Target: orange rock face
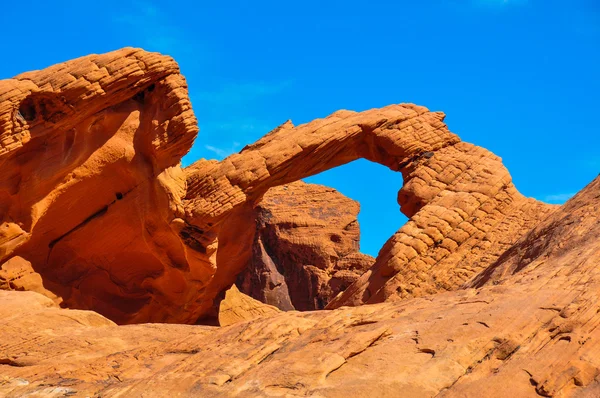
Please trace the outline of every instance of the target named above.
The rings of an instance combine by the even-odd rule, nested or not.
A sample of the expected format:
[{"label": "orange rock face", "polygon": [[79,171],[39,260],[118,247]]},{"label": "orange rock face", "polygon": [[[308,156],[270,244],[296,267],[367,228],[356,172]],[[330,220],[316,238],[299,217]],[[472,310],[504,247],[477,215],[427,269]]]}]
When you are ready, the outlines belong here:
[{"label": "orange rock face", "polygon": [[[403,173],[405,183],[397,198],[403,212],[411,219],[384,246],[374,266],[329,304],[329,308],[419,296],[460,287],[496,261],[500,254],[555,207],[519,195],[499,158],[482,148],[462,142],[443,124],[444,114],[411,104],[395,105],[363,112],[339,111],[326,118],[295,127],[289,121],[223,162],[201,160],[182,171],[178,163],[198,133],[184,81],[173,59],[139,50],[126,49],[104,55],[93,55],[0,82],[0,164],[5,172],[0,177],[0,264],[19,255],[43,278],[45,288],[57,295],[66,307],[94,310],[119,323],[154,322],[194,323],[200,317],[216,313],[219,294],[230,287],[247,265],[256,259],[254,247],[262,245],[265,251],[274,250],[265,239],[266,227],[256,236],[257,206],[269,190],[362,157]],[[334,275],[349,261],[365,267],[364,258],[346,257],[349,244],[342,242],[312,247],[320,254],[312,260],[302,259],[302,272],[292,278],[289,304],[300,309],[320,308],[359,273]],[[284,237],[279,224],[280,248],[286,240],[300,242],[307,236]],[[309,280],[312,286],[304,298],[294,298]],[[331,217],[332,226],[345,218]],[[291,264],[291,258],[281,258],[282,264]]]},{"label": "orange rock face", "polygon": [[[594,397],[600,395],[600,222],[600,176],[561,208],[522,197],[500,159],[486,150],[460,141],[443,122],[443,115],[414,105],[396,105],[359,113],[343,111],[295,128],[289,121],[223,162],[201,160],[183,170],[178,163],[198,133],[183,78],[172,58],[128,48],[104,55],[94,55],[0,82],[0,374],[0,396],[316,396],[493,397],[516,396]],[[384,246],[374,264],[359,276],[368,265],[358,252],[357,204],[328,189],[294,181],[361,157],[403,173],[404,183],[397,200],[409,220]],[[290,305],[300,309],[318,308],[344,288],[337,281],[354,282],[328,304],[330,311],[282,312],[243,295],[231,284],[250,263],[250,277],[241,276],[242,285],[268,302],[275,288],[251,280],[268,268],[275,283],[280,276],[287,286],[278,297],[288,297]],[[118,326],[114,323],[165,322],[195,323],[200,316],[218,315],[223,327],[158,324]]]},{"label": "orange rock face", "polygon": [[328,302],[355,281],[359,276],[373,265],[375,258],[359,252],[360,231],[357,219],[360,205],[331,188],[299,182],[270,189],[255,208],[256,233],[250,262],[238,277],[237,283],[241,291],[261,301],[275,306],[283,310],[312,310],[323,309]]},{"label": "orange rock face", "polygon": [[220,302],[218,319],[220,326],[228,326],[237,323],[255,319],[261,317],[275,314],[279,312],[277,308],[260,302],[240,292],[234,284],[225,294],[224,299]]},{"label": "orange rock face", "polygon": [[597,220],[600,207],[600,177],[574,198],[541,222],[506,253],[527,253],[522,263],[505,260],[490,275],[479,287],[393,302],[313,312],[282,312],[222,328],[182,325],[139,325],[117,326],[93,312],[57,309],[51,300],[32,292],[0,292],[0,394],[7,397],[63,395],[100,396],[215,396],[434,397],[499,397],[514,396],[595,397],[600,390],[600,326],[599,299],[600,224]]},{"label": "orange rock face", "polygon": [[[405,183],[397,199],[410,221],[385,244],[374,266],[331,304],[330,308],[416,296],[457,288],[492,263],[513,242],[555,207],[524,198],[517,192],[499,158],[485,150],[462,142],[442,122],[444,115],[413,105],[397,105],[360,113],[343,111],[298,127],[287,122],[241,152],[220,162],[202,160],[182,171],[177,162],[189,148],[197,132],[184,81],[172,59],[132,48],[104,55],[86,57],[37,72],[31,72],[0,83],[0,163],[6,172],[0,178],[0,262],[20,255],[42,276],[45,286],[72,308],[93,309],[120,323],[152,321],[193,323],[201,316],[214,312],[216,297],[235,282],[236,277],[252,260],[255,241],[264,241],[263,235],[256,238],[256,205],[269,189],[363,157],[403,173]],[[355,276],[339,275],[340,287],[312,289],[304,303],[293,304],[302,309],[318,308]],[[330,265],[308,264],[316,267],[303,280],[312,278]],[[324,277],[317,277],[314,285],[322,285]]]},{"label": "orange rock face", "polygon": [[190,224],[203,225],[203,230],[218,231],[217,271],[208,288],[213,296],[233,282],[231,274],[237,274],[249,260],[254,233],[251,208],[269,188],[303,178],[362,157],[403,173],[404,185],[397,196],[401,211],[411,219],[383,247],[374,266],[340,296],[329,304],[329,308],[380,302],[390,299],[413,297],[457,288],[491,264],[524,233],[557,207],[522,197],[513,185],[510,175],[497,156],[482,148],[462,142],[441,123],[445,115],[412,105],[398,105],[360,113],[341,111],[326,118],[296,127],[287,122],[254,144],[220,162],[201,160],[186,169],[188,189],[184,202]]},{"label": "orange rock face", "polygon": [[[401,208],[410,219],[383,247],[374,266],[328,307],[335,308],[341,305],[356,305],[421,296],[454,289],[468,282],[491,264],[525,233],[542,219],[556,210],[556,206],[545,204],[521,195],[512,184],[510,175],[499,159],[487,150],[464,143],[459,143],[451,147],[445,148],[426,160],[418,160],[404,172],[405,183],[398,196]],[[417,202],[418,210],[413,207],[415,197],[426,198],[427,203]]]},{"label": "orange rock face", "polygon": [[19,256],[16,256],[3,263],[0,269],[0,290],[33,291],[52,299],[58,303],[62,300],[44,287],[44,283],[40,275],[34,271],[30,263]]},{"label": "orange rock face", "polygon": [[127,49],[103,55],[93,55],[0,82],[0,211],[0,264],[16,255],[30,262],[34,270],[41,275],[47,288],[62,298],[64,306],[95,310],[120,323],[136,322],[141,320],[193,322],[195,317],[175,306],[185,307],[210,275],[212,265],[199,257],[181,242],[178,232],[182,224],[183,207],[180,199],[185,192],[185,180],[178,163],[191,146],[197,132],[197,125],[188,99],[185,81],[179,73],[177,65],[171,58],[132,49]]}]

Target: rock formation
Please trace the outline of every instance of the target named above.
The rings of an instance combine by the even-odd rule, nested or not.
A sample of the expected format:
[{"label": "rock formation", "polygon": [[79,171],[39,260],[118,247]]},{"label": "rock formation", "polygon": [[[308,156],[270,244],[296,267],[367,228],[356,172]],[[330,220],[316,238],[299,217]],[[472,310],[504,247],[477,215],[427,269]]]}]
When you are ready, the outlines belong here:
[{"label": "rock formation", "polygon": [[[202,160],[183,170],[179,161],[198,133],[184,81],[173,59],[133,48],[102,55],[93,55],[0,82],[0,362],[0,396],[38,396],[404,396],[409,397],[522,396],[591,397],[600,395],[600,222],[600,176],[561,208],[522,197],[500,159],[486,150],[460,141],[443,122],[444,115],[415,105],[396,105],[359,113],[343,111],[295,128],[289,121],[222,162]],[[357,254],[356,204],[327,189],[294,182],[358,158],[366,158],[403,173],[404,185],[397,196],[401,211],[411,219],[383,246],[374,264],[358,277],[369,261]],[[239,278],[243,287],[279,305],[285,300],[298,309],[316,308],[342,290],[329,304],[330,311],[282,312],[243,295],[232,284],[249,263],[250,270]],[[212,314],[227,327],[157,324],[119,326],[115,323],[165,322],[191,323]],[[266,281],[246,283],[267,270],[274,284],[283,279],[288,288],[275,290]],[[311,282],[299,300],[297,285]],[[337,282],[356,280],[345,290]]]},{"label": "rock formation", "polygon": [[0,290],[34,291],[54,300],[55,302],[60,303],[61,299],[44,287],[44,283],[41,275],[34,271],[30,262],[18,256],[16,256],[3,263],[0,269]]},{"label": "rock formation", "polygon": [[170,58],[134,49],[126,49],[103,55],[93,55],[0,82],[0,203],[0,264],[16,255],[32,263],[34,270],[42,276],[45,287],[61,297],[64,305],[73,308],[93,309],[120,323],[147,321],[169,321],[192,322],[196,319],[185,310],[210,275],[213,265],[197,256],[182,243],[179,234],[183,209],[180,199],[185,191],[185,181],[178,165],[181,158],[189,149],[197,133],[197,125],[188,99],[185,81],[179,73],[177,64]]},{"label": "rock formation", "polygon": [[277,308],[260,302],[240,292],[234,284],[225,294],[224,298],[220,303],[218,320],[220,326],[228,326],[237,323],[258,318],[262,316],[271,315],[280,312]]},{"label": "rock formation", "polygon": [[465,289],[401,301],[315,312],[284,312],[223,328],[182,325],[139,325],[117,326],[93,312],[58,309],[51,300],[32,292],[0,292],[0,395],[13,398],[26,395],[137,396],[217,396],[428,397],[515,396],[596,397],[600,391],[600,326],[599,297],[600,225],[597,221],[600,207],[600,177],[572,199],[540,223],[511,248],[496,267],[486,270],[478,289]]},{"label": "rock formation", "polygon": [[444,114],[429,112],[426,108],[404,104],[361,112],[339,111],[328,117],[295,127],[288,121],[256,142],[221,162],[201,160],[185,169],[188,189],[183,203],[187,213],[186,223],[200,227],[202,233],[194,235],[200,245],[213,241],[207,237],[217,235],[216,272],[207,289],[206,296],[213,297],[233,283],[233,276],[240,273],[251,257],[255,225],[252,208],[270,188],[300,179],[360,158],[377,162],[403,174],[404,184],[397,197],[402,211],[410,220],[383,247],[374,266],[342,294],[329,304],[329,308],[380,302],[390,299],[414,297],[458,288],[492,263],[524,233],[557,208],[522,196],[513,185],[510,175],[497,156],[482,148],[460,141],[443,122]]},{"label": "rock formation", "polygon": [[[404,185],[397,196],[402,212],[411,218],[383,247],[374,265],[330,304],[330,308],[418,296],[458,288],[494,262],[514,241],[556,208],[519,195],[500,159],[486,150],[460,141],[443,123],[444,115],[412,104],[397,105],[361,112],[341,111],[295,128],[290,121],[221,162],[202,159],[182,171],[178,161],[190,148],[198,129],[187,95],[186,83],[172,58],[133,49],[126,49],[103,55],[93,55],[0,82],[0,165],[5,172],[0,176],[0,265],[18,255],[44,280],[44,287],[59,297],[64,307],[95,310],[118,323],[159,322],[195,323],[198,318],[217,314],[218,298],[252,260],[256,228],[256,206],[268,190],[363,157],[403,173]],[[316,309],[324,303],[313,290],[308,296],[317,298]],[[309,302],[298,307],[312,308]]]},{"label": "rock formation", "polygon": [[255,207],[256,233],[249,263],[238,277],[238,286],[241,291],[262,302],[273,305],[283,310],[322,310],[329,301],[353,283],[363,273],[373,265],[375,258],[359,252],[360,231],[357,219],[359,204],[330,188],[299,181],[270,189]]}]

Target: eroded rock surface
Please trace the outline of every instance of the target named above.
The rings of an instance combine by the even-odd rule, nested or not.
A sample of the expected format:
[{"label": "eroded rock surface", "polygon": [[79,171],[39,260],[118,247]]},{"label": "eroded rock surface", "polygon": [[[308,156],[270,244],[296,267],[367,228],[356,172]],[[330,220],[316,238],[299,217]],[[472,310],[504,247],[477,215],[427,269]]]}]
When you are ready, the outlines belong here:
[{"label": "eroded rock surface", "polygon": [[0,290],[33,291],[41,294],[53,300],[58,303],[62,300],[44,287],[44,283],[42,277],[32,267],[31,263],[17,255],[1,265],[0,270]]},{"label": "eroded rock surface", "polygon": [[415,105],[403,104],[363,112],[339,111],[328,117],[295,127],[288,121],[258,141],[221,162],[201,160],[186,169],[188,188],[184,202],[190,224],[203,226],[201,231],[218,231],[217,271],[208,288],[212,297],[233,283],[232,275],[240,273],[251,257],[254,234],[253,207],[270,188],[300,179],[363,157],[403,173],[404,185],[398,195],[400,210],[411,219],[383,247],[374,266],[329,304],[329,308],[419,296],[458,288],[491,264],[529,229],[557,208],[522,196],[513,185],[511,176],[498,157],[483,148],[460,141],[443,123],[444,115]]},{"label": "eroded rock surface", "polygon": [[224,298],[220,303],[219,313],[218,318],[220,326],[228,326],[233,324],[258,318],[263,316],[276,314],[279,310],[276,307],[262,303],[240,292],[234,284],[225,294]]},{"label": "eroded rock surface", "polygon": [[[429,159],[419,160],[404,172],[405,184],[397,196],[402,210],[411,218],[382,248],[374,266],[331,304],[329,309],[342,305],[357,305],[426,295],[448,290],[453,290],[467,282],[493,263],[524,234],[541,220],[556,210],[557,206],[549,205],[521,195],[512,184],[510,175],[499,158],[482,148],[463,142],[439,151]],[[415,196],[425,198],[427,204],[411,215]]]},{"label": "eroded rock surface", "polygon": [[[239,273],[252,261],[256,239],[256,207],[268,190],[363,157],[403,173],[404,184],[397,197],[403,213],[411,219],[383,247],[374,265],[330,304],[330,308],[419,296],[458,288],[495,262],[505,249],[556,208],[519,195],[500,159],[488,151],[462,141],[443,124],[444,114],[411,104],[394,105],[362,112],[342,111],[297,127],[288,121],[259,140],[221,162],[202,159],[182,171],[178,162],[189,149],[198,130],[187,94],[186,84],[172,58],[135,49],[125,49],[102,55],[92,55],[0,82],[0,247],[0,265],[18,255],[43,279],[44,288],[57,295],[65,307],[94,310],[119,323],[158,322],[195,323],[200,317],[217,315],[219,294],[233,285]],[[325,301],[312,289],[302,309],[319,308]],[[289,288],[291,305],[296,287]]]},{"label": "eroded rock surface", "polygon": [[598,309],[600,285],[600,224],[597,220],[600,203],[600,177],[516,244],[509,252],[535,253],[515,268],[507,267],[498,285],[484,283],[479,289],[468,289],[394,302],[313,312],[284,312],[223,328],[181,325],[141,325],[117,326],[93,313],[55,308],[51,300],[31,292],[0,292],[0,394],[11,398],[31,394],[75,394],[85,396],[213,396],[418,397],[595,396],[600,389],[600,313]]},{"label": "eroded rock surface", "polygon": [[65,306],[95,310],[120,323],[147,321],[193,322],[197,317],[193,310],[186,310],[215,267],[183,244],[179,234],[184,213],[181,198],[185,192],[185,180],[178,162],[191,146],[198,129],[187,95],[187,86],[172,58],[135,49],[126,49],[104,55],[93,55],[0,82],[0,248],[0,264],[17,255],[31,263],[34,270],[42,276],[45,287],[61,297]]},{"label": "eroded rock surface", "polygon": [[359,204],[333,189],[300,181],[270,189],[255,208],[257,230],[249,263],[238,277],[237,283],[241,291],[265,303],[273,305],[283,310],[322,310],[328,302],[353,283],[363,273],[373,265],[375,258],[359,252],[360,231],[357,219]]},{"label": "eroded rock surface", "polygon": [[[600,177],[559,209],[519,195],[500,159],[486,150],[460,141],[443,122],[444,115],[413,105],[396,105],[359,113],[343,111],[295,128],[289,121],[223,162],[201,160],[183,171],[178,163],[198,132],[183,80],[173,59],[133,48],[102,55],[94,55],[0,82],[0,288],[0,315],[0,396],[300,396],[333,397],[597,396],[600,389],[600,222]],[[362,157],[403,173],[404,183],[397,199],[409,221],[384,245],[375,263],[329,305],[330,311],[280,312],[231,290],[221,304],[223,327],[159,324],[117,326],[114,322],[192,322],[215,311],[215,301],[252,259],[255,243],[269,244],[263,233],[273,226],[280,242],[291,242],[290,253],[310,239],[305,230],[286,235],[281,225],[293,218],[288,208],[256,234],[256,217],[278,197],[308,213],[310,208],[288,194],[303,186],[291,182]],[[320,255],[336,252],[338,261],[327,262],[328,273],[356,258],[354,228],[335,245],[323,245],[323,234],[311,250]],[[356,215],[352,212],[328,214],[327,235]]]}]

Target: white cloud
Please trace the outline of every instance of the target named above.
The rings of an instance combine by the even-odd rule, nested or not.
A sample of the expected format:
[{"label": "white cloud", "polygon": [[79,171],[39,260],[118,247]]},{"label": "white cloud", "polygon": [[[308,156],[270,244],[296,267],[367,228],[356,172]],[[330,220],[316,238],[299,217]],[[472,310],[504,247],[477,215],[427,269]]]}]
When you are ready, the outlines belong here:
[{"label": "white cloud", "polygon": [[216,154],[221,157],[226,157],[228,153],[227,152],[226,150],[209,145],[204,145],[204,148]]},{"label": "white cloud", "polygon": [[209,151],[212,152],[217,155],[217,157],[221,158],[220,160],[234,153],[238,152],[238,151],[240,147],[240,143],[238,142],[233,142],[230,146],[226,147],[218,147],[211,145],[204,145],[204,148]]},{"label": "white cloud", "polygon": [[244,145],[254,142],[258,139],[263,136],[281,123],[267,123],[256,119],[248,118],[249,119],[241,118],[238,120],[225,123],[200,123],[200,133],[194,145],[188,154],[183,157],[182,162],[184,167],[189,165],[201,158],[221,160],[232,154],[239,152]]},{"label": "white cloud", "polygon": [[[243,145],[252,143],[280,124],[282,120],[271,120],[268,110],[270,102],[273,102],[276,95],[285,90],[293,83],[288,80],[276,82],[249,81],[234,83],[230,82],[212,90],[190,93],[191,101],[199,121],[200,133],[194,146],[188,154],[183,159],[183,164],[189,164],[201,157],[222,159],[240,150]],[[255,115],[265,115],[259,118]]]},{"label": "white cloud", "polygon": [[211,135],[220,135],[224,133],[228,134],[247,135],[256,132],[265,134],[273,128],[270,124],[251,118],[249,119],[241,119],[235,122],[218,123],[220,122],[200,124],[202,131]]},{"label": "white cloud", "polygon": [[562,204],[568,200],[576,194],[576,192],[572,192],[574,193],[565,193],[553,194],[545,196],[542,200],[545,202],[555,204]]}]

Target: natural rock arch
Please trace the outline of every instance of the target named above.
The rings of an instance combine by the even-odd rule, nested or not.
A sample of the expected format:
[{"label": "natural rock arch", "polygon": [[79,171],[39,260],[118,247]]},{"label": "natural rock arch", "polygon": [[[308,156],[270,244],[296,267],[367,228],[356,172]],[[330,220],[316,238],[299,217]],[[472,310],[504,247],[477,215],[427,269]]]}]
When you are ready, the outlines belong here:
[{"label": "natural rock arch", "polygon": [[219,162],[201,160],[186,169],[188,189],[184,203],[188,223],[208,229],[218,228],[217,271],[211,285],[210,297],[233,282],[232,276],[242,270],[235,266],[244,264],[253,230],[248,210],[269,188],[307,177],[360,158],[377,162],[403,174],[404,184],[397,197],[401,210],[410,220],[384,245],[373,268],[366,273],[340,297],[330,303],[329,308],[383,301],[393,296],[408,297],[457,288],[496,259],[499,254],[552,207],[522,196],[513,185],[510,175],[497,156],[482,148],[461,141],[443,124],[444,115],[415,105],[403,104],[361,112],[339,111],[326,118],[296,127],[288,121],[239,153]]},{"label": "natural rock arch", "polygon": [[412,104],[397,105],[361,112],[342,111],[296,128],[289,121],[223,162],[200,160],[182,171],[178,162],[189,149],[198,131],[184,81],[173,59],[131,48],[111,53],[90,56],[0,82],[0,167],[11,172],[0,175],[0,264],[17,256],[30,262],[48,288],[64,299],[65,306],[95,310],[119,322],[192,322],[211,311],[216,295],[232,284],[249,251],[253,236],[252,207],[269,188],[300,179],[363,157],[403,173],[404,185],[397,196],[401,211],[411,219],[384,245],[374,267],[329,306],[362,304],[456,288],[487,266],[533,223],[555,208],[519,195],[500,159],[486,150],[460,141],[443,123],[444,115]]}]

